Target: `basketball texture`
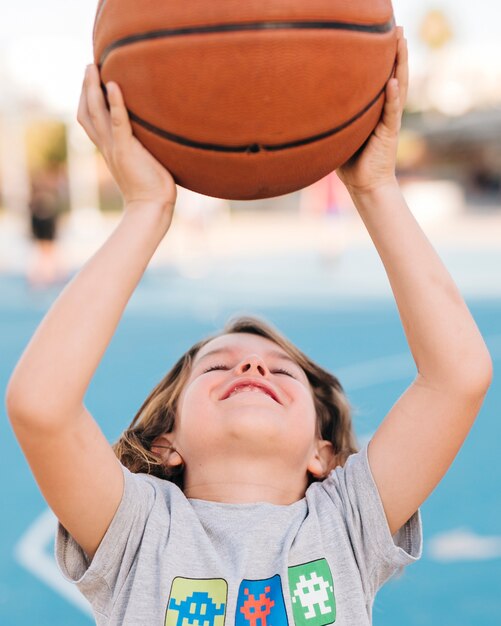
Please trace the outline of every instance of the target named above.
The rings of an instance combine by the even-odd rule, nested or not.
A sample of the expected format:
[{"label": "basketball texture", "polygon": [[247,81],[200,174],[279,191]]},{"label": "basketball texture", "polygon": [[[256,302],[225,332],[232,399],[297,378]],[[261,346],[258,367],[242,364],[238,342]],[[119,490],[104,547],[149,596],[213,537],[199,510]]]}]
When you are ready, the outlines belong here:
[{"label": "basketball texture", "polygon": [[196,192],[225,199],[251,200],[278,196],[306,187],[340,166],[363,144],[375,127],[382,112],[385,85],[392,74],[398,45],[391,0],[118,0],[101,0],[97,9],[94,31],[94,53],[103,84],[113,80],[121,86],[135,135],[172,174],[177,184]]}]

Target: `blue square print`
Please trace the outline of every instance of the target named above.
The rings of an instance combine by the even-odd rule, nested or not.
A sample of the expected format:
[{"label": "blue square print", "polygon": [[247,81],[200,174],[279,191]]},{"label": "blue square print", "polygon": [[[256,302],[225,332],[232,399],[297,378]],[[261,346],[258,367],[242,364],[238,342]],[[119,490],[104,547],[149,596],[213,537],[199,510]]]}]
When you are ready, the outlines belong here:
[{"label": "blue square print", "polygon": [[277,573],[274,577],[262,580],[243,580],[240,585],[237,603],[235,619],[235,626],[288,626],[288,622],[280,577]]}]

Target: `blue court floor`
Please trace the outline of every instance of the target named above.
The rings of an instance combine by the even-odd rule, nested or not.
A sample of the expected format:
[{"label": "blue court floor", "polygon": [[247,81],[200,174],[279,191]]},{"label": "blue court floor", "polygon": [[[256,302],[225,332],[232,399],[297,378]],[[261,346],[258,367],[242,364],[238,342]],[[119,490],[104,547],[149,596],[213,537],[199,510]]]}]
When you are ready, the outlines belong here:
[{"label": "blue court floor", "polygon": [[[267,318],[316,361],[339,376],[355,408],[355,426],[361,443],[376,430],[386,413],[414,378],[415,370],[395,306],[387,292],[380,297],[340,298],[311,258],[263,259],[248,267],[239,281],[237,268],[214,268],[200,280],[189,280],[179,275],[173,267],[148,271],[132,299],[117,332],[89,388],[86,403],[111,441],[115,439],[133,416],[147,394],[185,349],[197,340],[219,328],[229,316],[238,313],[255,313]],[[425,541],[423,559],[407,568],[403,577],[389,582],[377,596],[374,608],[374,626],[499,626],[501,622],[501,470],[499,451],[501,439],[501,387],[496,376],[478,419],[451,469],[422,508]],[[0,522],[0,626],[89,626],[93,620],[76,590],[62,582],[52,558],[54,521],[40,494],[14,438],[2,404],[0,424],[0,480],[2,499]],[[57,292],[57,288],[44,294],[29,293],[21,276],[0,276],[0,390],[3,395],[10,372]],[[490,349],[497,369],[501,359],[501,298],[466,298]],[[280,289],[264,288],[274,268],[280,273]]]}]

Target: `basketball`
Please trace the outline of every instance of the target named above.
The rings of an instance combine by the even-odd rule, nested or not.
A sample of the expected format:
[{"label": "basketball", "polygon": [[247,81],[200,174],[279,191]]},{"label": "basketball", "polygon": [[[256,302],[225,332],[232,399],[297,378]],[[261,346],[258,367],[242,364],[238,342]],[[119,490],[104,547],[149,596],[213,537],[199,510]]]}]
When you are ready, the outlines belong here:
[{"label": "basketball", "polygon": [[397,47],[396,29],[390,0],[187,0],[99,0],[94,27],[94,59],[99,68],[103,86],[110,80],[120,84],[135,136],[171,172],[177,184],[198,193],[230,200],[249,200],[281,196],[309,186],[343,164],[362,146],[377,124],[383,108],[385,86],[393,71]]}]

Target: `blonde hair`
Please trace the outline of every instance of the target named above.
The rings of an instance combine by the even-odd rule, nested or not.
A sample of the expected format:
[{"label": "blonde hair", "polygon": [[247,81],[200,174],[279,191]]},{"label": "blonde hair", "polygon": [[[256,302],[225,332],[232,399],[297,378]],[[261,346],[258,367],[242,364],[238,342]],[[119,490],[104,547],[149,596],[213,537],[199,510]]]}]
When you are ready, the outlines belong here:
[{"label": "blonde hair", "polygon": [[[184,466],[168,467],[150,450],[157,436],[173,431],[179,397],[189,377],[193,361],[202,347],[219,336],[235,333],[250,333],[269,339],[287,352],[304,371],[312,388],[317,419],[317,437],[332,442],[335,456],[335,465],[343,465],[350,455],[358,451],[358,447],[352,425],[351,407],[340,383],[336,377],[316,364],[273,327],[268,323],[256,317],[245,316],[231,319],[220,332],[203,339],[194,345],[181,357],[167,374],[150,393],[140,408],[129,426],[113,446],[115,453],[122,464],[134,473],[146,473],[170,480],[182,488]],[[314,477],[310,476],[310,482],[315,481]]]}]

